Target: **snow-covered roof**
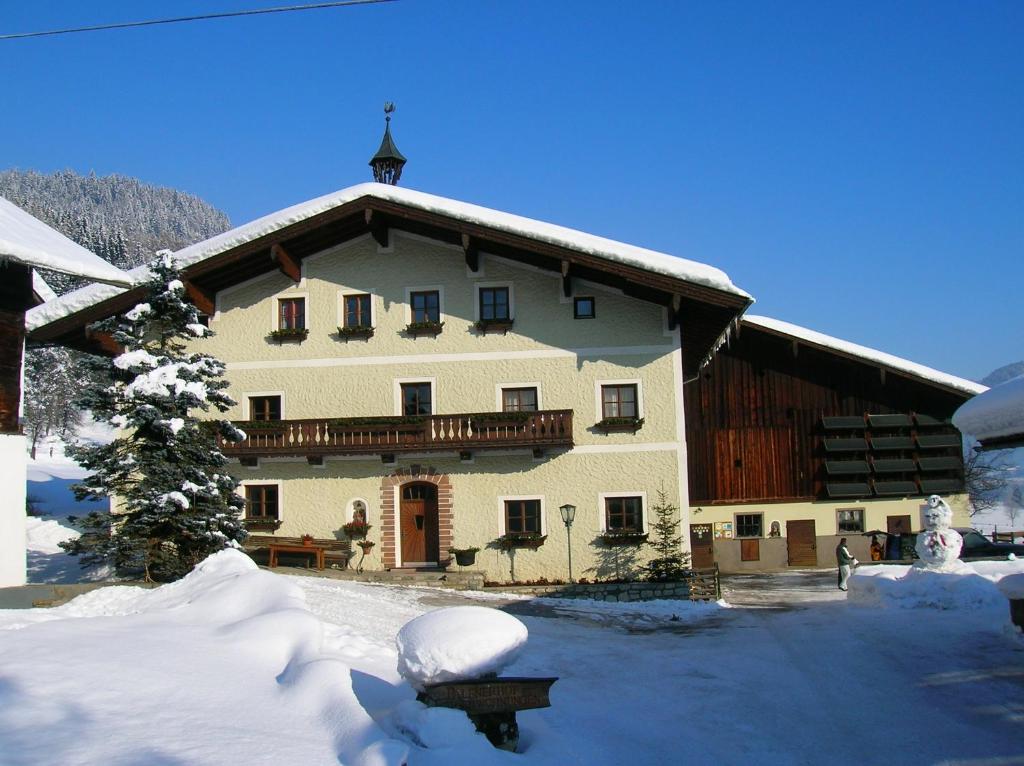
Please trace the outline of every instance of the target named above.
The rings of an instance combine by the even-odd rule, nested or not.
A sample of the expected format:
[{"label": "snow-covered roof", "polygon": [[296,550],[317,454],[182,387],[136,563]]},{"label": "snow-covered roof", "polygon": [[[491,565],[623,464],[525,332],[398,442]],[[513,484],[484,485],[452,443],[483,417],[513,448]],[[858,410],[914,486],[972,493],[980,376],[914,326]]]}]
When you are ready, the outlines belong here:
[{"label": "snow-covered roof", "polygon": [[[548,223],[414,190],[379,183],[363,183],[286,208],[175,252],[174,257],[177,266],[182,269],[364,197],[370,197],[528,238],[715,289],[749,299],[750,295],[733,284],[727,274],[712,266]],[[113,296],[119,292],[100,286],[90,286],[63,296],[55,302],[32,309],[28,328],[34,329]],[[149,272],[144,266],[128,272],[137,281],[144,279]]]},{"label": "snow-covered roof", "polygon": [[808,344],[860,358],[872,364],[878,365],[973,395],[989,390],[984,385],[930,368],[887,353],[837,338],[783,321],[767,317],[747,314],[743,316],[742,323],[790,336]]},{"label": "snow-covered roof", "polygon": [[1024,443],[1024,375],[993,387],[984,393],[964,403],[953,415],[953,422],[959,430],[973,436],[981,442],[1009,440],[1014,437]]},{"label": "snow-covered roof", "polygon": [[87,250],[4,198],[0,196],[0,258],[8,258],[24,264],[117,285],[131,285],[132,281],[128,274]]},{"label": "snow-covered roof", "polygon": [[32,283],[33,291],[38,298],[42,301],[49,301],[55,299],[57,295],[38,272],[32,271]]}]

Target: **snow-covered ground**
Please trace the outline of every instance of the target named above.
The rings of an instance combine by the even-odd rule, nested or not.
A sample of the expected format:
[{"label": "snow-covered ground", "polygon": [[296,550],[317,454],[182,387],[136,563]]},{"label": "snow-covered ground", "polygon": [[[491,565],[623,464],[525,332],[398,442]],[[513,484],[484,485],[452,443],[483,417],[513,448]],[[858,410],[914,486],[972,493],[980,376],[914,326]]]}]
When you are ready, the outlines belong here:
[{"label": "snow-covered ground", "polygon": [[[1007,602],[997,594],[997,580],[1024,571],[1024,562],[984,562],[941,588],[948,596],[941,605],[903,597],[922,583],[903,583],[907,567],[864,567],[850,579],[850,600],[805,600],[794,608],[775,610],[680,603],[636,605],[467,597],[447,592],[286,576],[259,570],[242,554],[226,550],[181,582],[150,591],[124,586],[99,589],[56,609],[0,611],[0,762],[14,766],[45,764],[241,764],[322,763],[363,764],[696,764],[1007,764],[1024,762],[1020,687],[1024,676],[1024,638],[1009,625]],[[441,606],[502,605],[526,624],[530,638],[506,673],[560,677],[551,692],[552,708],[520,713],[521,755],[496,751],[456,712],[424,709],[397,670],[396,634],[408,621]]]}]

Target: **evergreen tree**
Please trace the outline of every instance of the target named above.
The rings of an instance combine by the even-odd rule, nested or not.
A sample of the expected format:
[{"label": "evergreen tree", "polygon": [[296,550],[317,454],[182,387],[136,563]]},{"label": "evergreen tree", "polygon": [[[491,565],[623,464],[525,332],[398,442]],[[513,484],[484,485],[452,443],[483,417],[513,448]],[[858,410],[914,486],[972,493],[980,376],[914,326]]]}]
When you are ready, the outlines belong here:
[{"label": "evergreen tree", "polygon": [[689,554],[681,551],[681,537],[678,531],[679,525],[679,508],[669,502],[664,490],[658,490],[658,503],[651,508],[656,518],[651,527],[654,538],[650,543],[657,553],[657,557],[648,562],[648,579],[652,581],[673,581],[683,579],[689,564]]},{"label": "evergreen tree", "polygon": [[228,420],[202,421],[194,414],[212,408],[222,412],[235,403],[224,391],[223,364],[210,356],[186,352],[186,342],[211,334],[200,322],[195,308],[183,299],[184,287],[168,251],[161,251],[149,266],[148,298],[121,317],[112,317],[93,326],[96,331],[109,333],[124,351],[112,360],[97,358],[94,364],[106,367],[110,383],[86,386],[78,405],[119,429],[119,436],[107,445],[75,445],[69,453],[92,474],[74,488],[77,499],[116,494],[119,505],[115,513],[93,513],[78,522],[84,527],[84,535],[61,546],[80,557],[83,567],[105,562],[120,569],[141,568],[147,581],[170,581],[184,576],[200,561],[217,550],[232,546],[246,536],[239,517],[243,502],[235,493],[238,482],[223,470],[227,461],[215,444],[218,433],[231,440],[245,438]]}]

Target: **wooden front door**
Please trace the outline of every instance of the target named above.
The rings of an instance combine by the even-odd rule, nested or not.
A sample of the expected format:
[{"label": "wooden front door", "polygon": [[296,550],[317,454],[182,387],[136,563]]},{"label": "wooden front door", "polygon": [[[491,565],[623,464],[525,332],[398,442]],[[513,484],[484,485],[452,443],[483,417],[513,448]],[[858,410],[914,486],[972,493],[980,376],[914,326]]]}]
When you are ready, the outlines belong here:
[{"label": "wooden front door", "polygon": [[400,511],[401,559],[403,567],[439,563],[439,535],[436,485],[426,483],[414,483],[403,486]]},{"label": "wooden front door", "polygon": [[817,566],[817,552],[815,520],[808,520],[786,521],[788,566]]},{"label": "wooden front door", "polygon": [[695,569],[711,568],[714,564],[712,524],[690,524],[690,544],[692,555],[691,567]]}]

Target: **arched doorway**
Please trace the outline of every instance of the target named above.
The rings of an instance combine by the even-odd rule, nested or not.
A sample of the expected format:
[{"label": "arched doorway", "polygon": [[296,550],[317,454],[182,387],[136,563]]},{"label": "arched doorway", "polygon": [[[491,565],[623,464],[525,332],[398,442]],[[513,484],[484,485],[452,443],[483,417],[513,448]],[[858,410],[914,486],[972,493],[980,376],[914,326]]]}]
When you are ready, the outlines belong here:
[{"label": "arched doorway", "polygon": [[401,486],[399,521],[402,566],[436,566],[440,559],[440,547],[437,485],[426,482],[412,482]]}]

